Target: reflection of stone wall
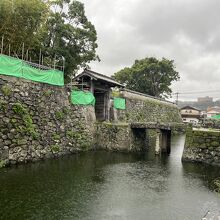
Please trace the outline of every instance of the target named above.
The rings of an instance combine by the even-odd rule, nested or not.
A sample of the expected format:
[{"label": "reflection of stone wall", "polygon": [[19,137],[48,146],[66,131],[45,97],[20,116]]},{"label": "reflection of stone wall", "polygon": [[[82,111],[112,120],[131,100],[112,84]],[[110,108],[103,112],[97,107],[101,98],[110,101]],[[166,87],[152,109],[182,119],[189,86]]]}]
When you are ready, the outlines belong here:
[{"label": "reflection of stone wall", "polygon": [[186,134],[186,138],[184,150],[182,158],[183,161],[201,162],[214,165],[219,165],[220,167],[220,133],[219,131],[217,132],[213,130],[196,130],[188,129]]},{"label": "reflection of stone wall", "polygon": [[122,121],[133,122],[155,122],[172,123],[174,122],[181,123],[182,121],[179,111],[179,110],[176,105],[168,102],[162,101],[145,96],[144,96],[134,93],[126,91],[122,91],[120,95],[122,97],[126,98],[126,110],[118,110],[117,112],[117,116],[118,120]]},{"label": "reflection of stone wall", "polygon": [[93,141],[93,123],[95,119],[94,108],[92,107],[84,107],[74,106],[69,102],[70,94],[68,89],[50,85],[22,80],[17,78],[1,76],[0,81],[0,164],[11,163],[33,161],[45,158],[54,157],[91,148]]}]

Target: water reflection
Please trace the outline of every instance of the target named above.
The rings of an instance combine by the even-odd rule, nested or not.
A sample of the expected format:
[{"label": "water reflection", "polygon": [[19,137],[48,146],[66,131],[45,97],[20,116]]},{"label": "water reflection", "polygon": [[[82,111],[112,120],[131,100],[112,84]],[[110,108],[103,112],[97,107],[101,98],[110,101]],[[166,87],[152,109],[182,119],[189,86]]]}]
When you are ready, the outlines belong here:
[{"label": "water reflection", "polygon": [[21,166],[14,168],[0,170],[0,219],[110,219],[147,219],[151,220],[160,219],[166,220],[179,219],[200,219],[209,210],[213,213],[218,213],[220,205],[220,197],[212,191],[211,182],[216,176],[220,176],[219,169],[197,164],[181,163],[181,158],[185,136],[179,136],[172,139],[172,150],[170,156],[156,157],[150,150],[145,154],[130,154],[99,152],[91,152],[43,162]]}]

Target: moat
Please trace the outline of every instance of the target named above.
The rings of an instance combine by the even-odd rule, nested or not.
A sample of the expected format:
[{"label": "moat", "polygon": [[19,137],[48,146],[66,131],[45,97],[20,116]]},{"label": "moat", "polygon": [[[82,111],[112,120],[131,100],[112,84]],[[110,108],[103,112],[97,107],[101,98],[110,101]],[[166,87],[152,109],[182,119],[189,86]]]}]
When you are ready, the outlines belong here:
[{"label": "moat", "polygon": [[54,160],[48,160],[32,164],[20,165],[16,167],[6,168],[0,170],[0,219],[89,219],[93,220],[110,219],[127,219],[170,220],[187,219],[191,220],[200,219],[210,210],[210,215],[220,215],[220,195],[214,192],[212,183],[215,178],[220,176],[220,169],[200,164],[182,163],[181,160],[185,137],[183,136],[175,136],[172,139],[170,156],[156,157],[150,152],[144,154],[126,153],[92,152],[82,153],[77,155],[67,156]]}]

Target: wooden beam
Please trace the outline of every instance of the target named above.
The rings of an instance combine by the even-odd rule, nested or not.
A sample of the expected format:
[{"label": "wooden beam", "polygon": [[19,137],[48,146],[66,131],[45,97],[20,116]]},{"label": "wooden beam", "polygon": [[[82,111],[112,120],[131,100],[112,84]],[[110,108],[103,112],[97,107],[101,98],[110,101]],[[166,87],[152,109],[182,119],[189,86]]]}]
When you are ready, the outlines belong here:
[{"label": "wooden beam", "polygon": [[94,83],[92,78],[91,77],[90,86],[90,92],[94,93]]}]

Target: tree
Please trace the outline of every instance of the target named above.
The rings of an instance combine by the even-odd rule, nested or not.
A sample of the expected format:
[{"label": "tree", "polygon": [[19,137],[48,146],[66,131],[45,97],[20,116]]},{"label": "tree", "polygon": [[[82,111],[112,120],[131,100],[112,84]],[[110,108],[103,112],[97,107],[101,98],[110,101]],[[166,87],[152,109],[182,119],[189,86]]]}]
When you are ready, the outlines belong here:
[{"label": "tree", "polygon": [[159,60],[153,57],[149,57],[141,60],[136,60],[133,65],[129,68],[127,67],[114,74],[113,77],[128,88],[136,91],[158,97],[166,97],[171,95],[172,91],[170,87],[172,82],[179,80],[179,73],[175,70],[174,61],[163,58]]},{"label": "tree", "polygon": [[[48,5],[41,0],[0,0],[0,36],[4,36],[4,53],[9,55],[9,50],[12,52],[11,55],[15,55],[14,52],[19,56],[21,53],[22,47],[22,43],[25,43],[25,47],[30,50],[35,49],[37,44],[39,44],[39,33],[42,26],[46,19],[46,15],[48,11]],[[10,43],[10,48],[8,47]]]},{"label": "tree", "polygon": [[46,24],[46,32],[45,39],[43,42],[44,53],[45,57],[49,57],[52,59],[56,56],[61,66],[63,61],[62,59],[65,58],[66,62],[65,70],[66,78],[69,78],[73,72],[77,70],[81,67],[86,67],[88,62],[98,59],[98,57],[96,54],[97,42],[97,34],[95,28],[85,15],[84,5],[80,1],[61,0],[51,1],[51,6],[52,10]]},{"label": "tree", "polygon": [[95,28],[85,15],[84,5],[81,2],[74,0],[0,0],[0,36],[4,36],[4,53],[9,55],[9,45],[10,43],[11,56],[15,52],[21,59],[22,43],[25,43],[25,51],[29,50],[29,57],[34,62],[38,62],[40,50],[44,59],[44,65],[53,66],[55,61],[56,66],[62,66],[65,59],[65,77],[67,80],[81,67],[86,67],[90,61],[99,59],[96,54],[97,42],[97,34]]}]

